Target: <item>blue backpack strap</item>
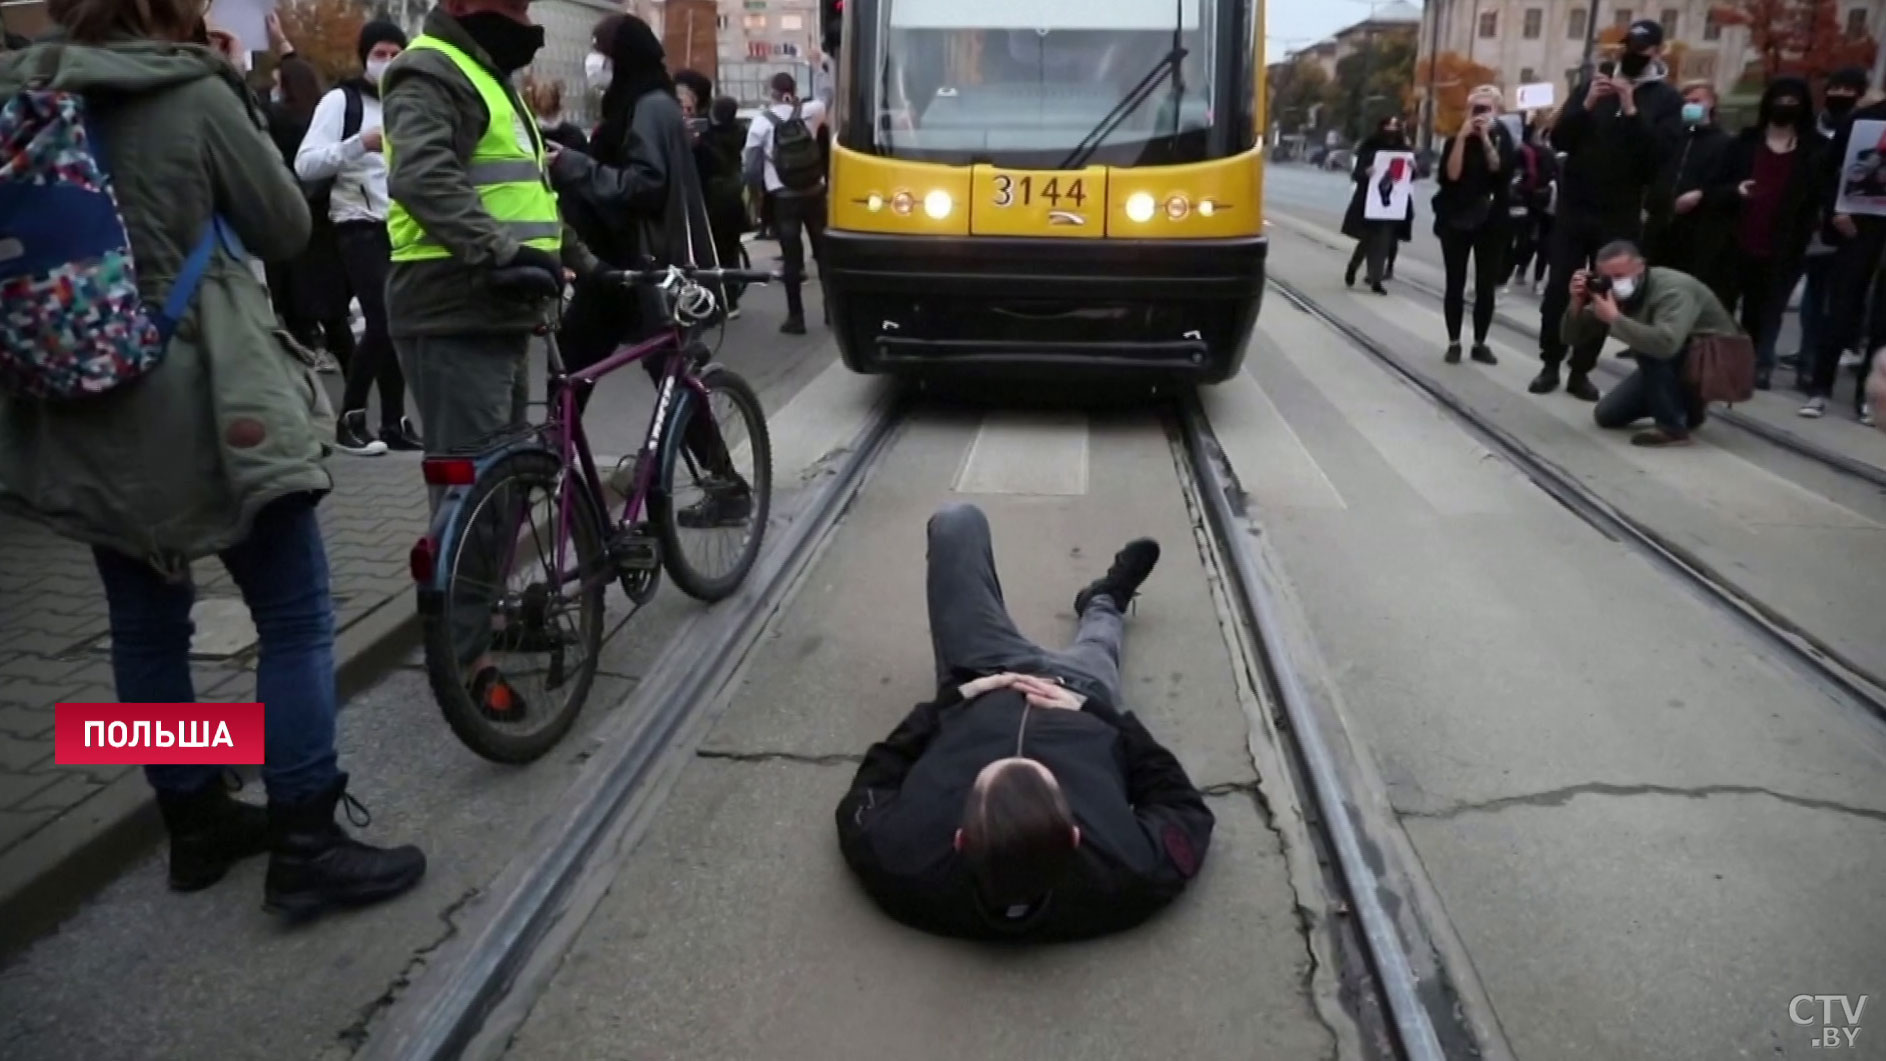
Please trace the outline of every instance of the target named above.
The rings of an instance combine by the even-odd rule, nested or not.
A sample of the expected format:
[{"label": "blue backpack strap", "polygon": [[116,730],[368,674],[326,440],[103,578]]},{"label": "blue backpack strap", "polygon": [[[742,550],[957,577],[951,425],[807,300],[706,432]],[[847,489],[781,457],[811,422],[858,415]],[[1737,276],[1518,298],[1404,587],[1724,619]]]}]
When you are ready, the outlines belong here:
[{"label": "blue backpack strap", "polygon": [[203,235],[183,263],[161,311],[153,317],[161,339],[166,342],[172,337],[189,306],[207,270],[218,242],[225,242],[233,256],[240,257],[242,248],[240,241],[220,216],[213,216]]}]

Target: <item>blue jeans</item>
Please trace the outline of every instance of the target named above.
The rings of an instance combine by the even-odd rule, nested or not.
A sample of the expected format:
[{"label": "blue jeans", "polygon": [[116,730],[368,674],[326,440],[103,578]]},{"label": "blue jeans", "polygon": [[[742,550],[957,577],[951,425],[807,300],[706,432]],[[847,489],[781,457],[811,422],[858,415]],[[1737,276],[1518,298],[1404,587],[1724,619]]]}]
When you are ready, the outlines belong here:
[{"label": "blue jeans", "polygon": [[[338,778],[335,738],[334,618],[329,593],[329,571],[311,494],[279,498],[258,513],[248,538],[219,556],[240,589],[259,635],[256,696],[265,706],[266,762],[261,773],[271,802],[301,803],[326,791]],[[168,583],[146,563],[107,549],[93,549],[107,598],[112,642],[112,662],[118,699],[127,703],[194,703],[196,698],[189,658],[195,590],[189,582]],[[196,792],[218,780],[222,767],[207,765],[147,765],[147,781],[161,793]]]},{"label": "blue jeans", "polygon": [[1610,429],[1626,428],[1647,417],[1669,435],[1686,436],[1694,425],[1700,424],[1704,410],[1693,391],[1683,383],[1683,370],[1688,356],[1687,351],[1674,357],[1660,358],[1632,354],[1638,368],[1621,383],[1605,392],[1593,411],[1599,427]]}]

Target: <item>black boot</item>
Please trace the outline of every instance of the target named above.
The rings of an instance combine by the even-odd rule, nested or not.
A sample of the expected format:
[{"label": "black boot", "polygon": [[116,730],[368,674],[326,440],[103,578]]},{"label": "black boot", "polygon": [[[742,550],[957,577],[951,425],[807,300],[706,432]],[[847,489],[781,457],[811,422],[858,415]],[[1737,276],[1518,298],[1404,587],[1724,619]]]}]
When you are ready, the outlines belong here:
[{"label": "black boot", "polygon": [[262,808],[233,799],[220,780],[194,793],[158,793],[157,801],[170,838],[169,885],[175,891],[189,892],[206,888],[220,880],[235,862],[268,850],[268,816]]},{"label": "black boot", "polygon": [[1533,394],[1545,394],[1556,390],[1560,384],[1560,377],[1557,363],[1548,361],[1539,373],[1529,385],[1529,391]]},{"label": "black boot", "polygon": [[1572,371],[1568,377],[1566,383],[1566,392],[1570,395],[1585,402],[1596,402],[1600,399],[1601,395],[1597,387],[1591,383],[1586,372]]},{"label": "black boot", "polygon": [[1153,539],[1143,538],[1130,541],[1117,553],[1107,573],[1080,591],[1075,598],[1075,612],[1077,616],[1084,613],[1090,603],[1098,596],[1108,596],[1121,609],[1125,608],[1157,564],[1161,554],[1160,546]]},{"label": "black boot", "polygon": [[391,898],[413,887],[425,873],[426,857],[414,846],[379,849],[350,838],[334,818],[339,804],[345,798],[351,819],[355,808],[362,812],[355,825],[368,824],[365,808],[345,794],[347,775],[341,774],[327,791],[299,804],[269,803],[268,815],[271,855],[266,877],[264,909],[298,919],[312,917],[334,907],[365,905]]}]

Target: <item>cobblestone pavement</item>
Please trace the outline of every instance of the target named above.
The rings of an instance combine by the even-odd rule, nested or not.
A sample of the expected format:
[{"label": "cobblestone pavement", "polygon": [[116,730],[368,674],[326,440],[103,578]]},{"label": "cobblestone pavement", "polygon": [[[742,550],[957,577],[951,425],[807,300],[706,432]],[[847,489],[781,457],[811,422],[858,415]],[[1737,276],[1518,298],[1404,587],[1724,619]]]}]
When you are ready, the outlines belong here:
[{"label": "cobblestone pavement", "polygon": [[[51,845],[66,857],[83,851],[91,833],[103,835],[149,802],[133,788],[107,813],[88,806],[134,771],[134,767],[59,768],[53,764],[54,706],[60,702],[114,701],[105,602],[88,549],[58,537],[30,521],[0,515],[0,705],[0,866],[7,867],[0,897],[50,868],[42,852],[25,853],[25,846],[57,823],[79,821],[76,834]],[[337,658],[353,649],[346,632],[378,609],[407,609],[406,552],[424,528],[427,508],[416,455],[390,454],[375,458],[334,457],[330,462],[336,487],[318,509],[326,539],[340,639]],[[198,597],[194,649],[197,697],[205,701],[241,702],[253,696],[254,632],[235,586],[219,562],[197,563]]]}]

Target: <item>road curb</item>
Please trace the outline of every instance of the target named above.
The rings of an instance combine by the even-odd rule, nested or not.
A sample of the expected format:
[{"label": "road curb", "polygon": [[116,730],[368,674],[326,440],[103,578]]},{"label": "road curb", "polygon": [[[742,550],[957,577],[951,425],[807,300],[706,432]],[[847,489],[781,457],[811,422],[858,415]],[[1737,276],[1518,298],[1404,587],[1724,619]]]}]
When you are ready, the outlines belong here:
[{"label": "road curb", "polygon": [[[54,931],[88,899],[153,850],[164,834],[154,799],[141,770],[132,770],[106,786],[104,790],[49,824],[9,851],[0,869],[0,958],[8,958]],[[408,594],[401,592],[377,605],[339,631],[334,642],[337,699],[342,706],[398,664],[420,641],[420,621]],[[253,768],[244,768],[245,777],[254,778]]]}]

